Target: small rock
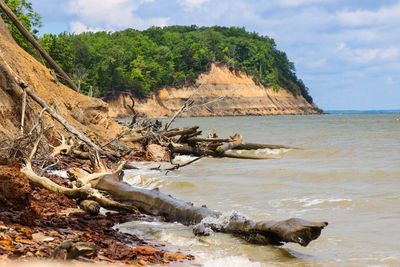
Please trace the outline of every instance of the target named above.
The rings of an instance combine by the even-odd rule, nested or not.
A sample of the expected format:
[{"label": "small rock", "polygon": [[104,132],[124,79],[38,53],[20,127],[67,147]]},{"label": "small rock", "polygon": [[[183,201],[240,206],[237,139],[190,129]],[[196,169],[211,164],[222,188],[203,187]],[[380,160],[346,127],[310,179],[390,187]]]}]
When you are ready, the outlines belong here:
[{"label": "small rock", "polygon": [[98,202],[91,200],[84,200],[79,203],[79,206],[89,214],[93,216],[98,215],[100,210],[100,205]]},{"label": "small rock", "polygon": [[36,242],[45,242],[45,240],[49,238],[48,236],[43,233],[39,232],[37,233],[32,234],[32,239]]},{"label": "small rock", "polygon": [[165,253],[164,256],[165,258],[170,259],[179,260],[186,259],[186,256],[182,254],[175,254],[169,253]]},{"label": "small rock", "polygon": [[86,122],[85,115],[82,110],[82,109],[76,106],[75,106],[72,111],[72,117],[82,124],[85,125],[86,125]]},{"label": "small rock", "polygon": [[157,252],[160,252],[160,250],[151,246],[147,245],[143,246],[139,246],[134,249],[134,251],[140,254],[145,255],[153,255]]},{"label": "small rock", "polygon": [[24,234],[28,239],[32,239],[32,231],[28,228],[22,227],[18,230],[23,233],[24,233]]},{"label": "small rock", "polygon": [[60,246],[55,249],[52,255],[53,260],[54,259],[69,260],[76,259],[80,256],[84,256],[93,253],[97,253],[96,245],[94,243],[90,242],[75,242],[75,243],[70,240],[66,240],[61,243]]},{"label": "small rock", "polygon": [[47,237],[49,238],[45,238],[44,237],[43,242],[51,242],[55,240],[53,237]]}]

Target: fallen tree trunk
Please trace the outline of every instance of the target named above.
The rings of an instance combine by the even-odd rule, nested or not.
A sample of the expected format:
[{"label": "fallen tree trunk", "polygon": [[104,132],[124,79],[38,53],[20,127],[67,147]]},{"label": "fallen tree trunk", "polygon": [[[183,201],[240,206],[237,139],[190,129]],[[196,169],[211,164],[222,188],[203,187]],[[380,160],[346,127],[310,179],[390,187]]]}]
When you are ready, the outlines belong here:
[{"label": "fallen tree trunk", "polygon": [[187,135],[196,133],[198,128],[200,128],[197,126],[193,126],[191,127],[187,127],[180,129],[171,129],[173,130],[159,132],[159,134],[161,134],[167,137],[173,137],[179,135]]},{"label": "fallen tree trunk", "polygon": [[121,182],[119,182],[116,175],[107,175],[99,179],[95,186],[95,188],[109,193],[113,199],[127,205],[133,205],[143,212],[152,215],[165,217],[168,222],[177,222],[187,225],[196,225],[194,229],[195,234],[205,235],[209,234],[210,230],[237,235],[251,243],[260,244],[282,245],[285,242],[291,242],[306,246],[313,240],[319,237],[321,230],[329,224],[326,222],[315,223],[300,219],[291,219],[277,222],[273,221],[267,221],[255,222],[237,214],[233,214],[227,217],[220,213],[209,209],[205,206],[197,207],[191,204],[164,194],[157,189],[151,190],[133,187]]},{"label": "fallen tree trunk", "polygon": [[280,145],[265,144],[249,143],[243,142],[234,148],[234,149],[239,150],[248,150],[265,149],[298,149],[300,148]]},{"label": "fallen tree trunk", "polygon": [[243,154],[233,151],[225,151],[222,155],[222,156],[230,158],[245,159],[275,159],[272,157],[262,156],[247,154]]},{"label": "fallen tree trunk", "polygon": [[211,150],[202,150],[198,149],[195,147],[190,146],[186,144],[180,144],[172,143],[169,145],[169,149],[170,149],[172,153],[176,153],[190,155],[202,156],[203,155],[211,155],[215,152]]},{"label": "fallen tree trunk", "polygon": [[242,143],[242,138],[241,134],[236,134],[232,137],[232,141],[230,142],[228,142],[222,145],[217,147],[216,150],[217,153],[223,154],[225,151],[236,148],[236,147]]},{"label": "fallen tree trunk", "polygon": [[230,139],[226,138],[210,138],[194,137],[190,137],[192,138],[188,138],[186,141],[190,143],[205,142],[209,143],[208,142],[212,143],[213,142],[227,142],[231,141]]}]

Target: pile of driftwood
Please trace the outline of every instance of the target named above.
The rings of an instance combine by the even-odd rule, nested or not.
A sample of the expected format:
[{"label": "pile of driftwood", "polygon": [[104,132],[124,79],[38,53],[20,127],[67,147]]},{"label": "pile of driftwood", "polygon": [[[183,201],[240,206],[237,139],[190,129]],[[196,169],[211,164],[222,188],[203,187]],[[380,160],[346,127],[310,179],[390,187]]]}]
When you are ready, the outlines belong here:
[{"label": "pile of driftwood", "polygon": [[229,138],[219,138],[215,132],[209,137],[198,137],[203,133],[198,130],[199,126],[194,126],[181,129],[175,129],[160,133],[169,138],[178,136],[180,137],[171,139],[168,147],[172,153],[187,155],[222,157],[226,157],[246,159],[270,159],[270,157],[235,152],[238,150],[253,150],[270,148],[268,149],[278,149],[282,148],[289,149],[294,149],[294,147],[290,147],[278,145],[248,143],[242,142],[242,135],[237,133]]}]

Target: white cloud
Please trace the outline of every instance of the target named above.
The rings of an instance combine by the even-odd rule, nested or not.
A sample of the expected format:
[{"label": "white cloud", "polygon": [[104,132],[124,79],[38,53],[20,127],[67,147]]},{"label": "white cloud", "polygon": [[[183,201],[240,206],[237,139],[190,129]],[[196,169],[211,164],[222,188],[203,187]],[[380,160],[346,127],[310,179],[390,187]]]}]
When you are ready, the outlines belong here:
[{"label": "white cloud", "polygon": [[195,8],[199,8],[201,6],[205,3],[209,1],[210,0],[178,0],[179,3],[186,7],[187,10],[191,10]]},{"label": "white cloud", "polygon": [[393,85],[394,83],[394,81],[392,77],[391,76],[387,76],[386,79],[386,83],[389,85]]},{"label": "white cloud", "polygon": [[319,59],[314,61],[307,62],[307,64],[305,64],[309,67],[316,68],[322,67],[326,65],[327,59],[325,58],[321,58],[323,59]]},{"label": "white cloud", "polygon": [[77,21],[72,21],[70,24],[71,33],[72,32],[78,34],[85,32],[96,32],[103,31],[106,29],[98,28],[91,28],[82,23],[83,22]]},{"label": "white cloud", "polygon": [[392,6],[385,6],[375,11],[365,10],[360,9],[355,11],[344,11],[337,13],[337,18],[339,22],[346,26],[355,26],[353,27],[380,25],[390,23],[394,23],[398,22],[400,11],[400,3]]},{"label": "white cloud", "polygon": [[360,48],[352,49],[348,47],[345,43],[339,44],[338,50],[342,55],[345,59],[359,63],[366,63],[370,62],[374,60],[389,60],[397,58],[398,54],[398,48],[393,46],[385,49],[379,48],[372,49],[364,48]]},{"label": "white cloud", "polygon": [[[77,17],[77,21],[80,21],[84,25],[88,25],[88,29],[94,28],[95,29],[101,27],[109,30],[122,29],[130,27],[135,28],[143,29],[154,25],[159,26],[165,26],[167,23],[169,18],[153,18],[143,19],[134,13],[141,5],[147,2],[151,2],[154,0],[104,0],[100,1],[96,0],[70,0],[68,6],[68,12]],[[81,29],[83,26],[76,24],[77,29]]]},{"label": "white cloud", "polygon": [[323,0],[281,0],[277,2],[280,6],[289,7],[295,7],[307,4],[311,4],[325,2],[329,2],[331,1]]}]

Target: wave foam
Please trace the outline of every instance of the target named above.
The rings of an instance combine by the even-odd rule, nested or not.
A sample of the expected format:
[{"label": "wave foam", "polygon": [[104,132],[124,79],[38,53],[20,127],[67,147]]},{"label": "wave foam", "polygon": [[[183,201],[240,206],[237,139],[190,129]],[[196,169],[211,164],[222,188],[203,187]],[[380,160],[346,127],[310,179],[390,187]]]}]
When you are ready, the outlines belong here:
[{"label": "wave foam", "polygon": [[228,266],[233,267],[240,267],[244,266],[253,267],[262,267],[261,263],[255,262],[250,261],[247,257],[239,256],[226,256],[228,257],[223,257],[215,259],[209,259],[204,261],[203,266],[206,267],[220,267],[218,266],[224,267]]},{"label": "wave foam", "polygon": [[304,198],[295,198],[277,199],[269,201],[269,204],[274,207],[279,207],[288,204],[294,203],[298,203],[302,205],[302,207],[308,207],[320,205],[326,203],[343,203],[343,204],[354,201],[352,199],[338,198],[321,199],[317,198],[313,199],[313,198],[302,197]]},{"label": "wave foam", "polygon": [[124,181],[133,186],[139,186],[145,188],[152,189],[157,187],[161,187],[165,184],[165,180],[160,178],[153,178],[143,175],[136,175],[134,176],[129,176],[124,178]]}]

